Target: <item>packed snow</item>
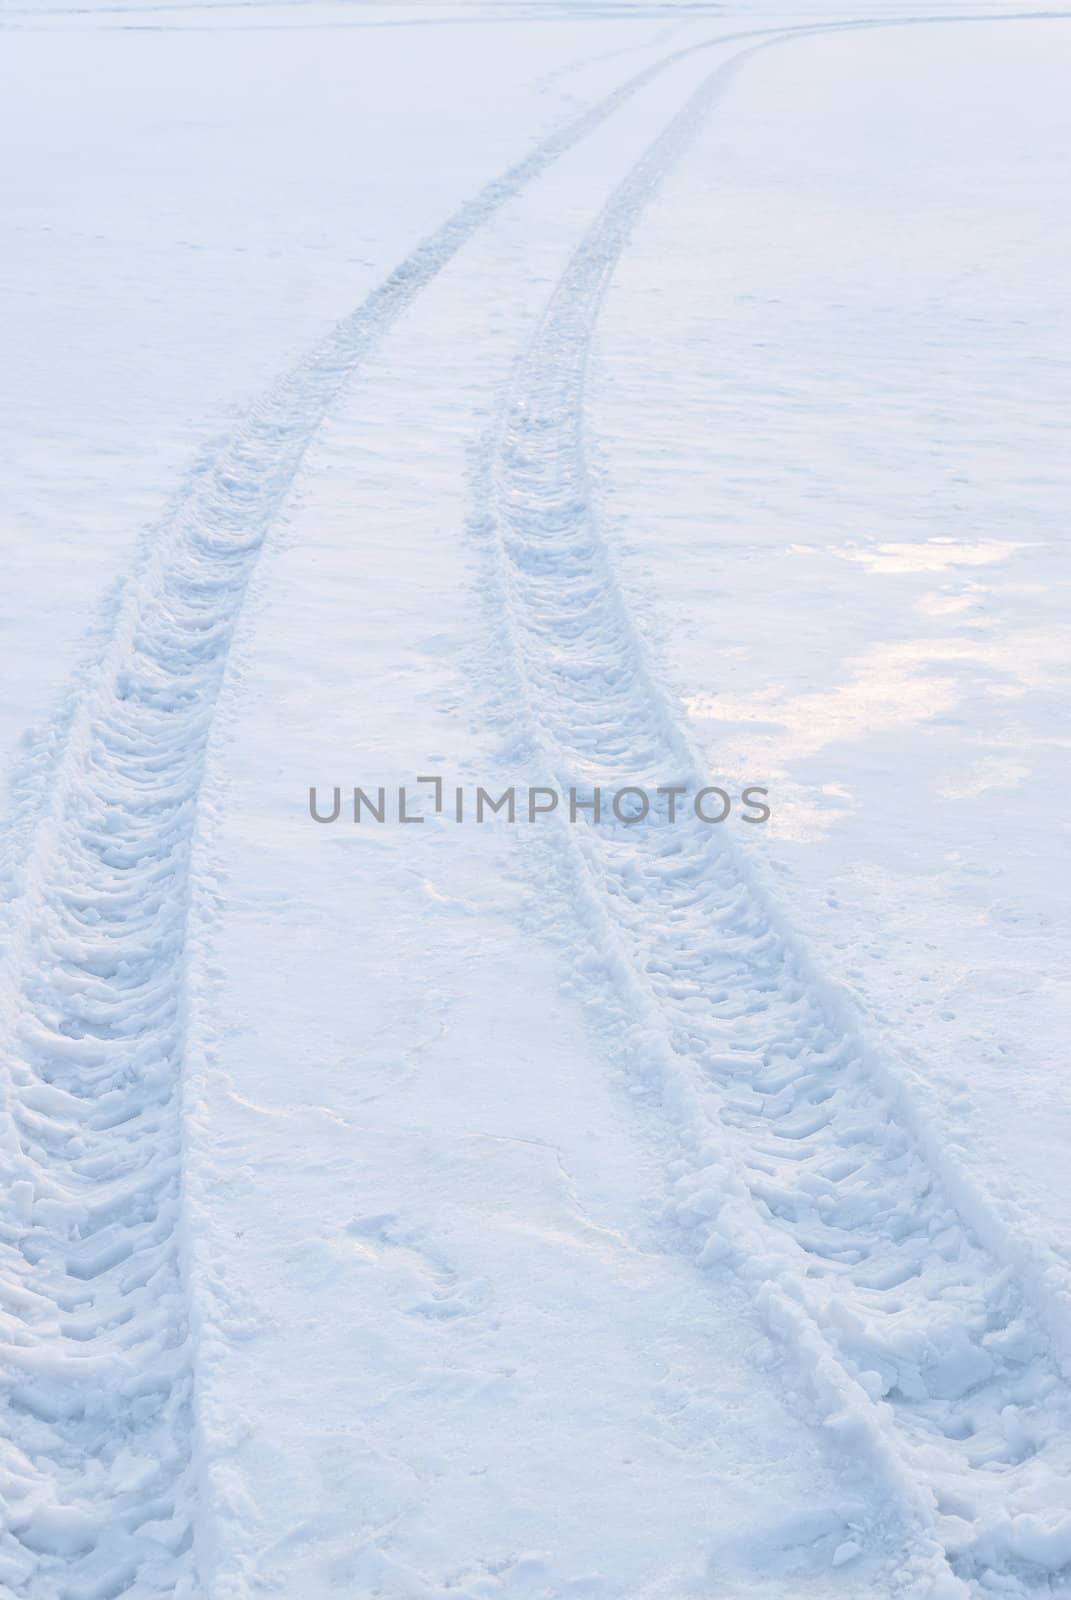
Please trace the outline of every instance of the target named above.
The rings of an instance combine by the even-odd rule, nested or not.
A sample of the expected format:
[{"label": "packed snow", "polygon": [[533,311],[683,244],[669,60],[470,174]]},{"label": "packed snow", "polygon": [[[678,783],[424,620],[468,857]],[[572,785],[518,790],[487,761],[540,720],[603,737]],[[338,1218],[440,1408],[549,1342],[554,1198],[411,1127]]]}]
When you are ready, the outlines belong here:
[{"label": "packed snow", "polygon": [[0,5],[4,348],[0,992],[4,1092],[0,1184],[0,1594],[18,1600],[327,1600],[996,1600],[1071,1597],[1071,1103],[1067,1090],[1067,420],[1071,13],[869,0],[856,8],[522,0]]}]

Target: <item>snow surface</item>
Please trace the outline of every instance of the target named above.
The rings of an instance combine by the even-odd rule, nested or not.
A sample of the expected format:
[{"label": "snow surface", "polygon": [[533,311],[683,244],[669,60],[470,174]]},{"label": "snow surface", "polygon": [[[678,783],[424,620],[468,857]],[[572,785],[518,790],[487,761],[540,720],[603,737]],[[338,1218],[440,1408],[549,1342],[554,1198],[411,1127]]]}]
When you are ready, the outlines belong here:
[{"label": "snow surface", "polygon": [[[3,7],[4,511],[0,1026],[4,1037],[0,1592],[28,1600],[329,1595],[614,1600],[1071,1595],[1071,1192],[1066,1181],[1066,522],[1068,22],[1054,12],[872,1],[853,11],[615,3],[146,5]],[[768,786],[770,824],[457,821],[421,801],[421,825],[311,821],[307,791],[413,784],[425,772],[466,787]]]}]

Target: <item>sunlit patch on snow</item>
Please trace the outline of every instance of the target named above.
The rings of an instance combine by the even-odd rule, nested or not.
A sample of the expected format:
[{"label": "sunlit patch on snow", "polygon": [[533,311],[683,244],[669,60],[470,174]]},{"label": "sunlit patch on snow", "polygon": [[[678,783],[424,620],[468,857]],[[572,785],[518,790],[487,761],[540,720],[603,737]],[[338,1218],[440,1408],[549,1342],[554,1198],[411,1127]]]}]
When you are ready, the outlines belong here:
[{"label": "sunlit patch on snow", "polygon": [[966,566],[986,566],[1001,562],[1022,551],[1037,547],[1033,541],[985,540],[967,543],[944,537],[917,542],[890,542],[873,545],[845,545],[826,548],[796,544],[789,546],[790,554],[830,555],[862,565],[871,574],[935,573]]},{"label": "sunlit patch on snow", "polygon": [[[982,597],[989,592],[984,586],[971,585],[954,592],[932,591],[923,594],[916,602],[916,609],[924,615],[939,617],[960,615],[970,612],[977,612],[983,603]],[[991,620],[983,617],[972,617],[972,623],[987,622]]]},{"label": "sunlit patch on snow", "polygon": [[776,773],[789,761],[810,756],[837,742],[861,740],[871,734],[913,727],[952,713],[970,691],[981,687],[988,696],[1014,699],[1035,690],[1059,689],[1071,658],[1071,630],[1065,628],[1016,630],[999,642],[975,637],[888,641],[843,664],[851,676],[830,690],[785,697],[779,687],[753,696],[695,694],[684,701],[690,718],[755,725],[747,743],[754,769]]}]

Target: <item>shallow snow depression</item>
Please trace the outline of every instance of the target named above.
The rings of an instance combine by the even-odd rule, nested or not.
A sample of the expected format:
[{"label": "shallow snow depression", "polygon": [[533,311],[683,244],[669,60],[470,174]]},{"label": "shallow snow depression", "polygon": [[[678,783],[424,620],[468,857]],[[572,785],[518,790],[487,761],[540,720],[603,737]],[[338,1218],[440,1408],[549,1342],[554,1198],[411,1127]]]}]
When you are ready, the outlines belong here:
[{"label": "shallow snow depression", "polygon": [[[763,1600],[1071,1595],[1071,1355],[1062,804],[1066,749],[1065,330],[1069,24],[1061,15],[872,3],[851,14],[693,6],[308,4],[3,8],[6,310],[3,773],[0,1593],[28,1600],[301,1595]],[[770,790],[763,827],[608,807],[458,821],[449,805],[318,827],[307,802],[353,780],[390,796],[418,774],[448,773],[469,794]]]}]

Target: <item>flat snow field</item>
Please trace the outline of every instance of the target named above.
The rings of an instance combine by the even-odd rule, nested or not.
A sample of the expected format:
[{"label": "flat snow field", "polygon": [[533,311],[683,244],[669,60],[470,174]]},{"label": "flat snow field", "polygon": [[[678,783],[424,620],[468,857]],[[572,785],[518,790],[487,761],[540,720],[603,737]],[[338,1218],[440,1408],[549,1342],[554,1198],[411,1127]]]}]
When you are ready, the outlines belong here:
[{"label": "flat snow field", "polygon": [[[1071,1600],[1071,1099],[1067,1085],[1068,496],[1071,14],[1016,5],[860,0],[858,8],[592,0],[81,3],[0,4],[0,228],[2,247],[0,846],[0,1597],[40,1600]],[[613,816],[610,794],[720,785],[737,804],[720,825],[658,799],[642,822]],[[607,811],[526,819],[527,792],[599,786]],[[476,790],[516,790],[519,815],[474,816]],[[749,826],[737,798],[764,789],[770,820]],[[355,784],[386,813],[352,821]]]}]

